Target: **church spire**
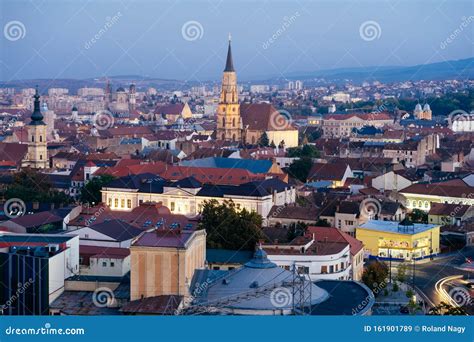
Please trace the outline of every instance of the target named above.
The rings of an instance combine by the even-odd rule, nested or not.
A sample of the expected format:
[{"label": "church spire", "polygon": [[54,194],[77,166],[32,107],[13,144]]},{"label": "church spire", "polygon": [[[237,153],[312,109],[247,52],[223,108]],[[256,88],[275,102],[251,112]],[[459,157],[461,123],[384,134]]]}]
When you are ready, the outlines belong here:
[{"label": "church spire", "polygon": [[40,98],[38,90],[38,86],[36,86],[36,89],[34,97],[34,108],[33,112],[31,116],[31,120],[30,124],[33,125],[37,125],[44,124],[43,120],[43,116],[40,109]]},{"label": "church spire", "polygon": [[229,33],[229,42],[227,55],[226,64],[224,71],[225,72],[235,72],[233,64],[232,54],[231,47],[231,36]]}]

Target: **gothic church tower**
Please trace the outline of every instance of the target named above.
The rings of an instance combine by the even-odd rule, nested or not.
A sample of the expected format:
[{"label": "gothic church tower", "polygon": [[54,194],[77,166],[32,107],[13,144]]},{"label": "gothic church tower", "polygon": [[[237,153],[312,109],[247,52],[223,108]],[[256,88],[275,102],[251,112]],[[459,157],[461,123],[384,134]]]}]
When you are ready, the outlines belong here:
[{"label": "gothic church tower", "polygon": [[216,136],[217,140],[240,142],[242,141],[242,122],[240,114],[240,107],[238,99],[237,79],[233,64],[231,45],[231,40],[229,35],[229,41],[226,64],[223,74],[221,92],[217,112],[217,129]]}]

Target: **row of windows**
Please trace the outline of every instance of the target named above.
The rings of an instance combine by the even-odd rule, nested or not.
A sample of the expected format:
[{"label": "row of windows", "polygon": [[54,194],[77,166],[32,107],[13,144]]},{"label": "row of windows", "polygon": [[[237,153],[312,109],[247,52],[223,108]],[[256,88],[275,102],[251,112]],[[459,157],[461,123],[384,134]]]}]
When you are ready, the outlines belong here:
[{"label": "row of windows", "polygon": [[[130,199],[124,200],[126,199],[121,199],[120,202],[118,198],[112,199],[113,198],[109,198],[108,201],[108,206],[111,207],[113,203],[113,207],[118,208],[124,208],[131,209],[132,207],[132,200]],[[120,207],[119,205],[120,203]],[[126,203],[126,207],[125,205]]]}]

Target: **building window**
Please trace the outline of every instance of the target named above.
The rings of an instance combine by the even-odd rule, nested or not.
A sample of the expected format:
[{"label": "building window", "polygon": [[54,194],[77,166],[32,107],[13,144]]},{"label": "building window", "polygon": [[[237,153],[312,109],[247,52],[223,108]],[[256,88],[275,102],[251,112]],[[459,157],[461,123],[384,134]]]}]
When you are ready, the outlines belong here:
[{"label": "building window", "polygon": [[36,141],[34,140],[34,136],[32,136],[32,142]]},{"label": "building window", "polygon": [[118,207],[118,200],[117,197],[114,201],[114,207]]},{"label": "building window", "polygon": [[329,268],[329,273],[334,273],[334,267],[332,264]]},{"label": "building window", "polygon": [[102,267],[107,267],[107,263],[105,261],[103,262],[102,263]]},{"label": "building window", "polygon": [[112,205],[112,199],[110,198],[109,197],[108,202],[109,207],[113,206]]},{"label": "building window", "polygon": [[327,266],[321,266],[321,273],[323,274],[327,274],[328,273]]},{"label": "building window", "polygon": [[130,208],[132,207],[132,203],[131,199],[128,199],[127,202],[127,208],[131,209]]},{"label": "building window", "polygon": [[41,135],[38,137],[40,138],[40,142],[44,141],[43,140]]},{"label": "building window", "polygon": [[115,263],[114,265],[114,262],[111,262],[110,265],[110,267],[114,267]]},{"label": "building window", "polygon": [[170,210],[173,211],[175,210],[175,202],[171,202],[170,205]]},{"label": "building window", "polygon": [[121,207],[124,208],[125,208],[125,199],[121,199]]}]

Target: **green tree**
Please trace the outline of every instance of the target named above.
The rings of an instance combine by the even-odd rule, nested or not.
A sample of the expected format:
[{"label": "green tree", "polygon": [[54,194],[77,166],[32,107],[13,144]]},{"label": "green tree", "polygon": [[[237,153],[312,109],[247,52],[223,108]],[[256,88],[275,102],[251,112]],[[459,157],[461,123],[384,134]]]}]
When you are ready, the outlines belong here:
[{"label": "green tree", "polygon": [[[386,280],[388,275],[388,268],[386,264],[378,261],[374,261],[365,268],[362,276],[362,280],[364,284],[368,286],[371,290],[385,288],[386,284]],[[381,291],[376,291],[379,292]]]},{"label": "green tree", "polygon": [[269,145],[269,140],[268,136],[266,132],[263,132],[258,142],[259,146],[266,147],[270,146]]},{"label": "green tree", "polygon": [[400,282],[405,282],[406,278],[406,270],[407,268],[405,264],[401,263],[400,263],[397,268],[397,280]]},{"label": "green tree", "polygon": [[290,165],[288,171],[289,175],[293,177],[298,179],[303,182],[306,182],[310,171],[313,164],[312,159],[308,157],[303,157],[301,158],[293,161]]},{"label": "green tree", "polygon": [[238,210],[233,201],[225,201],[221,204],[216,200],[211,200],[204,203],[199,224],[200,229],[205,229],[207,234],[207,247],[212,248],[238,250],[254,250],[258,241],[264,238],[262,230],[262,217],[254,211]]},{"label": "green tree", "polygon": [[14,174],[12,184],[7,187],[3,195],[7,199],[14,198],[18,198],[26,202],[39,202],[61,204],[67,204],[71,202],[71,198],[64,193],[54,189],[49,179],[48,175],[41,173],[29,168],[26,168]]},{"label": "green tree", "polygon": [[315,225],[321,227],[331,227],[331,224],[325,219],[318,219],[318,220]]},{"label": "green tree", "polygon": [[115,178],[111,175],[105,174],[98,177],[95,177],[92,179],[81,189],[80,200],[83,203],[96,204],[101,202],[101,188],[111,182]]},{"label": "green tree", "polygon": [[427,223],[428,221],[428,214],[422,210],[418,209],[413,209],[411,213],[408,215],[410,220],[414,222],[421,223]]},{"label": "green tree", "polygon": [[299,236],[303,236],[306,233],[308,226],[306,223],[298,221],[297,223],[292,223],[289,227],[287,233],[287,241],[290,242],[295,238]]}]

